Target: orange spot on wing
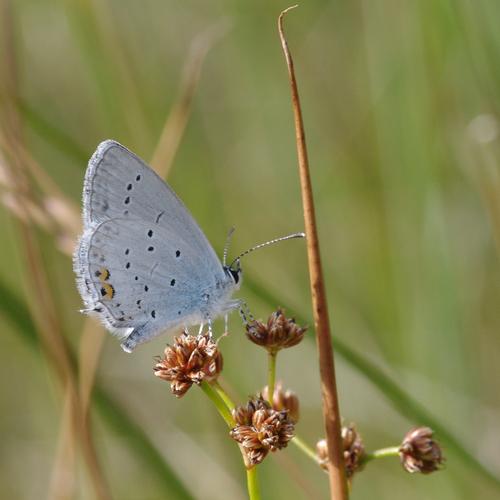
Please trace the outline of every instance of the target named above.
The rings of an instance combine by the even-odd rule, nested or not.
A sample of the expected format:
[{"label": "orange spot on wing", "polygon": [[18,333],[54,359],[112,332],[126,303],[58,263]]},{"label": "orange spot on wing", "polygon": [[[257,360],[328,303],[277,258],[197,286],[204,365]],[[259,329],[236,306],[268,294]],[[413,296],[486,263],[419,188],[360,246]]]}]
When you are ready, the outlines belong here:
[{"label": "orange spot on wing", "polygon": [[100,289],[101,296],[106,299],[111,299],[114,297],[115,293],[114,287],[111,284],[107,283],[102,283],[102,285]]},{"label": "orange spot on wing", "polygon": [[104,268],[100,268],[97,272],[96,270],[96,275],[102,283],[108,280],[110,276],[110,272],[108,269]]}]

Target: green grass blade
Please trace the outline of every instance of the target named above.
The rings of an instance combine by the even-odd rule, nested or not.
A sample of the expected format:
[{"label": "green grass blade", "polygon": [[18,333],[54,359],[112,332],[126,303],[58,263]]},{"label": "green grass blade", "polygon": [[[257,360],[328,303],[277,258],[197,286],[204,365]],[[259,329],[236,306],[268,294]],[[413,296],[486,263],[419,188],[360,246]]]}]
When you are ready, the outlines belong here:
[{"label": "green grass blade", "polygon": [[17,329],[18,333],[22,335],[23,339],[33,347],[36,347],[38,343],[35,326],[31,319],[30,313],[20,298],[13,294],[7,285],[0,279],[0,314],[6,318]]},{"label": "green grass blade", "polygon": [[55,149],[65,154],[69,157],[74,159],[76,164],[80,164],[83,168],[87,165],[89,154],[76,141],[60,128],[53,125],[40,113],[24,101],[19,101],[18,106],[19,110],[27,124],[31,127],[31,129]]}]

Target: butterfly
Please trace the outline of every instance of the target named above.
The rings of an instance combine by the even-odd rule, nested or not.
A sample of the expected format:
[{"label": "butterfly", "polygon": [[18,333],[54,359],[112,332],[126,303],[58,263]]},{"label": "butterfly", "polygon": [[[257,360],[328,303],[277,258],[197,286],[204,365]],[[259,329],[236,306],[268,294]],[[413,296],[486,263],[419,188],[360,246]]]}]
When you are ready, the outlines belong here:
[{"label": "butterfly", "polygon": [[122,339],[121,346],[127,352],[132,352],[135,347],[165,332],[200,324],[205,324],[241,306],[241,301],[230,298],[241,285],[242,272],[238,258],[230,265],[221,262],[204,234],[185,206],[167,183],[163,180],[141,159],[116,141],[106,140],[99,145],[89,162],[84,181],[83,200],[83,219],[84,229],[74,254],[74,267],[79,291],[85,304],[84,312],[98,315],[108,330]]}]

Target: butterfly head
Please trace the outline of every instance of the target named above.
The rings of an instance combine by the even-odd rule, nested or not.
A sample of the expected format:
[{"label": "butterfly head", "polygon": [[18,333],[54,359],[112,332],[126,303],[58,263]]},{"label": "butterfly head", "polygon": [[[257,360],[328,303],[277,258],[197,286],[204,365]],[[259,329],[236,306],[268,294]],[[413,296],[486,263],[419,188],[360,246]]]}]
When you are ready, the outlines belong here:
[{"label": "butterfly head", "polygon": [[239,258],[235,260],[228,266],[224,266],[224,269],[227,275],[230,276],[234,283],[234,284],[239,286],[241,282],[242,275],[242,271]]},{"label": "butterfly head", "polygon": [[239,255],[228,265],[226,265],[229,245],[234,229],[235,228],[231,228],[226,239],[226,244],[224,248],[223,261],[223,267],[225,272],[233,281],[235,286],[239,287],[241,283],[242,273],[240,262],[241,258],[257,249],[265,247],[281,241],[283,241],[294,238],[305,238],[305,233],[296,233],[283,237],[268,241],[250,248]]}]

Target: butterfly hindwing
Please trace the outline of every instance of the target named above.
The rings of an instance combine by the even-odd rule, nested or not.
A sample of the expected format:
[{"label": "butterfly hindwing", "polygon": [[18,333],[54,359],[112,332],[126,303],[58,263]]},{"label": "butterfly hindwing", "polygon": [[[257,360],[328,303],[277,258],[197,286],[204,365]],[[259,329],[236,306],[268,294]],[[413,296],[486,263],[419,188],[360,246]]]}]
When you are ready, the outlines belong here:
[{"label": "butterfly hindwing", "polygon": [[113,328],[127,328],[140,326],[146,322],[154,322],[166,329],[175,324],[182,324],[186,318],[190,318],[202,309],[205,290],[217,289],[218,281],[224,281],[224,273],[214,274],[204,259],[205,255],[194,251],[189,244],[175,234],[157,225],[147,224],[140,220],[117,218],[99,223],[86,232],[82,238],[75,263],[76,270],[80,278],[80,291],[85,293],[87,307],[102,312],[105,321]]}]

